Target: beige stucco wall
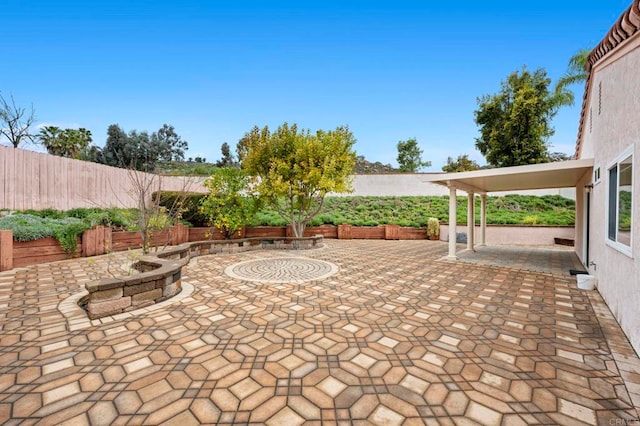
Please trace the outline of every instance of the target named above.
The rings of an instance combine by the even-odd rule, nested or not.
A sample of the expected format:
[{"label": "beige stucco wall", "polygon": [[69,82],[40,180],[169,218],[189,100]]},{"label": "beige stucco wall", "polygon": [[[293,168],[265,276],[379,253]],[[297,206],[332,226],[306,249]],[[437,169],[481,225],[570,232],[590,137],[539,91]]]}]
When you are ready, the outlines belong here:
[{"label": "beige stucco wall", "polygon": [[[332,194],[330,195],[355,196],[449,196],[449,190],[447,187],[430,182],[425,182],[428,178],[441,173],[411,173],[407,174],[381,174],[355,175],[353,178],[353,192],[349,194]],[[575,199],[575,192],[573,188],[564,188],[562,189],[553,189],[522,191],[503,192],[491,193],[490,196],[500,196],[510,194],[534,195],[538,196],[549,195],[560,195],[566,198]]]},{"label": "beige stucco wall", "polygon": [[[640,314],[638,308],[640,301],[640,119],[640,79],[637,74],[640,69],[640,33],[620,45],[617,50],[598,63],[592,71],[585,124],[582,139],[581,158],[594,157],[595,168],[600,167],[601,175],[600,183],[595,184],[591,195],[590,261],[596,263],[589,269],[597,278],[598,290],[617,319],[636,351],[640,353]],[[608,168],[628,147],[633,147],[633,183],[632,256],[622,253],[607,243]],[[578,240],[582,238],[582,227],[577,227]],[[582,256],[582,245],[578,254]]]},{"label": "beige stucco wall", "polygon": [[[575,231],[574,227],[549,226],[530,226],[488,225],[486,229],[486,245],[529,245],[551,246],[555,245],[555,238],[575,239]],[[441,225],[440,232],[440,239],[444,241],[448,240],[448,225]],[[475,244],[480,244],[480,227],[476,225],[474,233],[474,240]],[[456,232],[461,233],[466,233],[468,229],[466,225],[457,225]]]}]

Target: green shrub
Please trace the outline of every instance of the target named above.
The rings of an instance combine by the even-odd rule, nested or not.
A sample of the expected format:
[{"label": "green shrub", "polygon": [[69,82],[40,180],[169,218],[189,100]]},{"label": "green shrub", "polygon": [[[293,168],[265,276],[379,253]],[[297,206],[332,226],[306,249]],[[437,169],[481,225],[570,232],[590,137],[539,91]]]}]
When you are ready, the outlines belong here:
[{"label": "green shrub", "polygon": [[54,236],[59,243],[62,249],[68,254],[74,254],[77,248],[77,240],[82,234],[86,230],[91,228],[85,223],[81,221],[79,222],[75,222],[67,223],[60,227],[61,228],[54,229]]},{"label": "green shrub", "polygon": [[36,210],[27,210],[22,213],[43,218],[48,218],[59,219],[65,217],[64,211],[59,211],[54,209],[46,208],[48,209]]},{"label": "green shrub", "polygon": [[68,217],[72,217],[80,219],[91,227],[102,225],[103,226],[120,226],[125,227],[130,226],[131,223],[123,218],[116,209],[83,208],[77,208],[66,211],[65,214]]},{"label": "green shrub", "polygon": [[42,217],[29,214],[14,214],[0,218],[0,229],[7,229],[13,231],[13,237],[15,241],[30,241],[48,237],[53,237],[53,231],[47,226]]},{"label": "green shrub", "polygon": [[161,192],[154,192],[152,196],[154,202],[159,195],[160,199],[159,205],[166,208],[168,210],[172,210],[175,206],[180,208],[180,219],[188,222],[194,226],[199,227],[209,226],[207,217],[200,209],[202,201],[206,195],[201,193],[187,193],[168,191],[163,191]]},{"label": "green shrub", "polygon": [[69,217],[57,219],[26,214],[15,214],[0,218],[0,229],[12,229],[14,241],[30,241],[48,237],[54,237],[68,254],[74,253],[77,247],[77,238],[86,230],[90,228],[86,223],[79,219]]},{"label": "green shrub", "polygon": [[210,176],[218,167],[214,164],[209,163],[187,162],[181,162],[174,161],[170,162],[158,162],[158,171],[160,174],[180,176]]},{"label": "green shrub", "polygon": [[79,219],[83,219],[90,215],[95,214],[95,213],[104,211],[103,209],[93,208],[75,208],[65,212],[65,216],[70,217],[74,217]]},{"label": "green shrub", "polygon": [[433,217],[430,217],[427,221],[427,235],[431,238],[435,238],[439,236],[440,234],[440,223],[438,219]]}]

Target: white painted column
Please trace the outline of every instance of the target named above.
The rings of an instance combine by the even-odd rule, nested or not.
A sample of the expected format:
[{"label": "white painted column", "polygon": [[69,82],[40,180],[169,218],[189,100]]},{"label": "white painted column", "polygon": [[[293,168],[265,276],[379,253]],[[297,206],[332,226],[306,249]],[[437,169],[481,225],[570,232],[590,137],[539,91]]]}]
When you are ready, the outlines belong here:
[{"label": "white painted column", "polygon": [[486,246],[486,204],[487,198],[486,194],[481,194],[481,201],[480,234],[480,241],[479,246]]},{"label": "white painted column", "polygon": [[472,250],[474,249],[474,244],[475,222],[475,208],[474,210],[475,204],[474,202],[475,198],[473,192],[468,192],[468,206],[467,229],[467,249]]},{"label": "white painted column", "polygon": [[456,230],[457,220],[456,222],[457,211],[456,188],[452,186],[449,186],[450,191],[449,200],[449,237],[448,249],[449,247],[448,259],[457,260],[456,249]]}]

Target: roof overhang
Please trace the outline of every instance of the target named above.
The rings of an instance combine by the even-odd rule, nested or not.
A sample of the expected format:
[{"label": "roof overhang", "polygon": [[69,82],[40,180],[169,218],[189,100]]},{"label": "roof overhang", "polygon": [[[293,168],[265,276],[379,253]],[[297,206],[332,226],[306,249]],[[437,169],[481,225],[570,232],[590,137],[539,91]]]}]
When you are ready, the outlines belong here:
[{"label": "roof overhang", "polygon": [[593,69],[599,62],[623,45],[633,37],[640,32],[640,0],[633,0],[632,4],[622,14],[611,28],[604,38],[592,51],[588,57],[585,68],[588,73],[583,98],[576,144],[575,157],[580,158],[584,133],[584,129],[587,122],[587,115],[588,105],[591,89],[593,82]]},{"label": "roof overhang", "polygon": [[467,192],[482,193],[525,190],[575,187],[586,173],[591,173],[594,163],[593,158],[567,161],[510,167],[453,173],[445,173],[428,177],[424,182],[429,182],[457,188]]}]

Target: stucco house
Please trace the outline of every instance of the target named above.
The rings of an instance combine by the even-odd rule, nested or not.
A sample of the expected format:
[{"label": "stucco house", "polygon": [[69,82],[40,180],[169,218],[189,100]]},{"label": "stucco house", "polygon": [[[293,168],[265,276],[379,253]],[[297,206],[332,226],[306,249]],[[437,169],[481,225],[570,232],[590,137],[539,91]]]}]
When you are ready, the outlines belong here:
[{"label": "stucco house", "polygon": [[591,274],[596,276],[599,291],[631,342],[636,352],[640,353],[640,0],[634,0],[632,5],[624,12],[606,36],[590,54],[587,65],[588,75],[582,109],[576,149],[576,159],[594,159],[593,171],[578,182],[577,192],[576,252]]},{"label": "stucco house", "polygon": [[[623,13],[608,33],[588,57],[587,77],[576,146],[576,160],[469,172],[443,174],[428,181],[447,186],[450,192],[449,217],[456,217],[456,191],[467,192],[469,216],[467,248],[472,250],[485,244],[486,222],[486,194],[492,192],[552,188],[576,188],[576,206],[575,251],[587,271],[596,277],[597,288],[629,339],[636,352],[640,354],[640,0],[634,0],[632,5]],[[448,228],[449,258],[456,259],[456,227],[452,226]],[[472,220],[475,194],[481,196],[480,227],[476,228]]]}]

